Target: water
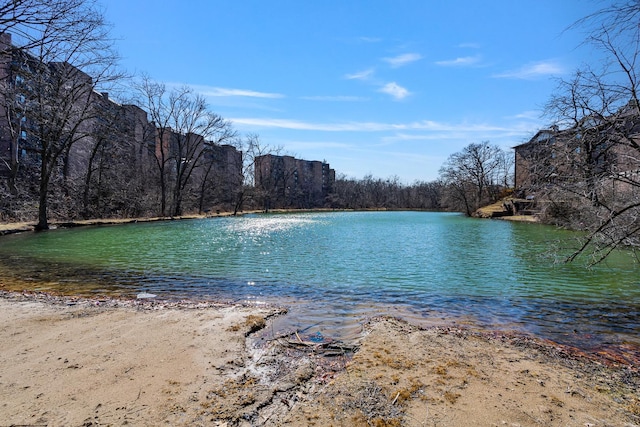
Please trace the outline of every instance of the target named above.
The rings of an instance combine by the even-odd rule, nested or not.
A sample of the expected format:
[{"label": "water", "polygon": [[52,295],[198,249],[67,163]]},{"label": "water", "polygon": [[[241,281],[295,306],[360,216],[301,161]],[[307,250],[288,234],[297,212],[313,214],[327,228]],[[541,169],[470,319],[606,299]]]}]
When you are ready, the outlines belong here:
[{"label": "water", "polygon": [[541,225],[470,219],[457,214],[416,212],[342,212],[330,213],[282,214],[146,223],[61,230],[44,233],[5,236],[0,239],[0,273],[5,283],[26,281],[31,289],[86,295],[119,295],[133,297],[140,292],[149,292],[163,299],[197,299],[257,303],[275,303],[287,306],[291,311],[274,324],[275,331],[296,330],[309,335],[346,339],[357,337],[362,321],[371,316],[387,314],[426,324],[453,323],[519,331],[592,350],[605,345],[640,345],[640,268],[629,254],[617,252],[605,262],[588,270],[583,259],[571,264],[560,262],[575,243],[576,234]]}]

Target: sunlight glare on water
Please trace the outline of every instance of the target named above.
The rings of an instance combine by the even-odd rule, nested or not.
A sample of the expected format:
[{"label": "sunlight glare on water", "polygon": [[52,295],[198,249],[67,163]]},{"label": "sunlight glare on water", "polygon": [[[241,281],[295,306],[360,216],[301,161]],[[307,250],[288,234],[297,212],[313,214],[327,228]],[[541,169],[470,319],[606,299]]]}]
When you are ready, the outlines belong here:
[{"label": "sunlight glare on water", "polygon": [[519,330],[566,342],[579,341],[582,336],[596,337],[593,341],[640,343],[640,278],[638,266],[630,255],[616,252],[607,262],[587,270],[583,260],[572,264],[559,263],[575,243],[576,234],[540,225],[470,219],[457,214],[418,212],[340,212],[324,213],[249,215],[243,217],[146,223],[63,230],[41,233],[5,236],[0,239],[0,274],[8,281],[28,280],[29,288],[85,295],[120,295],[132,297],[143,291],[158,295],[158,299],[197,299],[286,305],[290,314],[276,320],[275,327],[341,338],[354,338],[366,317],[385,314],[431,323],[456,321],[487,327]]}]

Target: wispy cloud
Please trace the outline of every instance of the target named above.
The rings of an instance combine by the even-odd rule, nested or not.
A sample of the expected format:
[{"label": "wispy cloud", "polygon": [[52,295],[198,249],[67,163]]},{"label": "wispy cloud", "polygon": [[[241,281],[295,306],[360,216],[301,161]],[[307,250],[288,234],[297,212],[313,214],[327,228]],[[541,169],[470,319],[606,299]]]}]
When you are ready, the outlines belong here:
[{"label": "wispy cloud", "polygon": [[360,80],[372,85],[378,87],[377,92],[385,93],[391,96],[396,100],[401,100],[412,94],[407,89],[399,85],[395,82],[384,83],[374,77],[375,68],[371,68],[360,72],[346,75],[345,78],[352,80]]},{"label": "wispy cloud", "polygon": [[466,43],[461,43],[457,46],[460,48],[465,48],[478,49],[482,46],[478,43],[472,42],[464,42]]},{"label": "wispy cloud", "polygon": [[405,123],[359,122],[326,123],[310,122],[288,119],[262,118],[229,118],[233,123],[241,125],[264,128],[277,128],[295,130],[301,130],[335,132],[379,132],[396,131],[400,135],[404,135],[404,139],[426,139],[425,137],[409,136],[406,132],[413,131],[473,133],[500,132],[521,132],[531,130],[521,124],[513,126],[504,126],[481,123],[477,124],[463,123],[451,124],[428,120],[417,121]]},{"label": "wispy cloud", "polygon": [[366,80],[370,79],[373,75],[376,69],[370,68],[369,69],[354,73],[345,75],[345,78],[351,80]]},{"label": "wispy cloud", "polygon": [[372,132],[393,129],[393,125],[380,123],[362,122],[332,123],[318,123],[287,119],[259,118],[231,118],[230,120],[235,124],[264,128],[277,128],[295,130],[325,131],[332,132],[346,131],[348,132],[359,131]]},{"label": "wispy cloud", "polygon": [[461,67],[474,65],[480,62],[481,57],[477,55],[473,56],[460,57],[450,60],[435,61],[435,64],[441,66],[448,66]]},{"label": "wispy cloud", "polygon": [[275,93],[262,92],[250,90],[228,88],[214,87],[195,87],[194,89],[200,93],[205,96],[214,97],[241,97],[264,98],[284,98],[285,96],[281,94]]},{"label": "wispy cloud", "polygon": [[396,100],[401,100],[409,96],[410,92],[405,88],[401,86],[394,82],[391,82],[386,84],[379,89],[379,92],[385,93],[391,96]]},{"label": "wispy cloud", "polygon": [[363,36],[358,38],[358,41],[368,43],[377,43],[382,41],[382,39],[377,37],[371,37]]},{"label": "wispy cloud", "polygon": [[507,117],[507,119],[516,119],[531,120],[540,121],[542,116],[542,111],[538,110],[527,110],[529,111],[524,111]]},{"label": "wispy cloud", "polygon": [[507,78],[528,80],[562,74],[563,74],[567,71],[561,65],[554,61],[540,61],[527,64],[518,69],[492,75],[496,78]]},{"label": "wispy cloud", "polygon": [[360,102],[368,100],[368,98],[355,96],[302,96],[301,99],[313,101],[320,101],[341,102]]},{"label": "wispy cloud", "polygon": [[405,128],[397,130],[391,134],[382,136],[380,140],[382,145],[391,145],[401,143],[431,142],[452,141],[489,140],[493,143],[502,143],[507,149],[517,142],[529,137],[535,129],[539,129],[539,124],[528,121],[515,121],[498,125],[482,123],[457,123],[451,124],[428,121],[424,121],[410,124]]},{"label": "wispy cloud", "polygon": [[408,53],[400,55],[394,57],[384,58],[382,59],[388,63],[394,68],[398,68],[419,60],[422,59],[422,55],[415,53]]},{"label": "wispy cloud", "polygon": [[342,150],[355,148],[352,144],[342,143],[344,142],[326,141],[306,141],[293,140],[289,141],[285,141],[284,144],[289,149],[295,150],[324,149],[338,149]]}]

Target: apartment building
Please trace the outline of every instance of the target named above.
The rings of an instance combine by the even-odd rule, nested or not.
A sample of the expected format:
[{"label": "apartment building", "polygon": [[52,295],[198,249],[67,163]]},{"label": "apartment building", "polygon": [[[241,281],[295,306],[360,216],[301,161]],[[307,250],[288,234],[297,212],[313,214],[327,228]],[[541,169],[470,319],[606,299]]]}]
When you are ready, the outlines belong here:
[{"label": "apartment building", "polygon": [[269,154],[255,158],[255,187],[263,193],[267,204],[266,208],[283,208],[287,207],[302,208],[311,208],[323,206],[327,195],[332,192],[335,181],[335,172],[326,162],[297,159],[291,156],[281,156]]},{"label": "apartment building", "polygon": [[613,115],[606,117],[586,117],[574,126],[564,129],[556,126],[540,130],[528,141],[514,147],[515,155],[515,188],[526,193],[555,183],[588,181],[595,179],[614,181],[626,180],[635,185],[640,169],[640,115],[635,104],[630,102]]}]

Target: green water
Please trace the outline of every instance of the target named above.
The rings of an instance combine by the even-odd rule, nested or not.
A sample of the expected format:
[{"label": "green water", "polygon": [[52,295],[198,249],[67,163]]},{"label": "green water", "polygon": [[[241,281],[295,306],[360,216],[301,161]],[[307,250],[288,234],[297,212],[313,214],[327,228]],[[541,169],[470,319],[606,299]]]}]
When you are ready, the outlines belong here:
[{"label": "green water", "polygon": [[86,295],[118,294],[133,297],[142,290],[158,295],[158,299],[203,299],[258,303],[278,303],[290,307],[290,313],[275,326],[337,337],[354,335],[365,317],[381,314],[397,315],[419,322],[465,322],[487,327],[523,331],[562,342],[594,345],[627,343],[640,344],[640,268],[630,254],[616,253],[605,262],[588,270],[583,259],[571,264],[560,262],[576,244],[574,233],[535,224],[470,219],[457,214],[416,212],[343,212],[251,216],[147,223],[60,230],[0,237],[0,273],[6,281],[27,280],[30,288]]}]

